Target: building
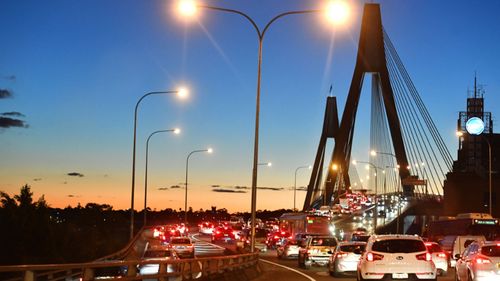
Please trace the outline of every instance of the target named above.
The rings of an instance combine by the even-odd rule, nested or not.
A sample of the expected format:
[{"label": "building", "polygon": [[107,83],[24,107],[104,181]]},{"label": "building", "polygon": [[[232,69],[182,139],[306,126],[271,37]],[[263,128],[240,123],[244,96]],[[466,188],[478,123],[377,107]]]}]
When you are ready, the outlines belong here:
[{"label": "building", "polygon": [[[467,104],[467,110],[460,112],[457,124],[457,135],[459,144],[458,149],[458,156],[453,165],[453,170],[446,175],[446,179],[444,183],[444,215],[449,215],[453,216],[459,213],[468,213],[472,212],[481,213],[489,213],[490,191],[490,174],[491,176],[491,187],[492,215],[495,217],[500,217],[500,178],[498,172],[500,164],[497,159],[500,159],[500,134],[493,133],[493,123],[491,112],[484,112],[484,91],[482,87],[478,87],[475,78],[474,85],[474,90],[468,93]],[[474,117],[479,117],[484,123],[484,131],[479,135],[473,135],[469,133],[466,128],[467,121]]]}]

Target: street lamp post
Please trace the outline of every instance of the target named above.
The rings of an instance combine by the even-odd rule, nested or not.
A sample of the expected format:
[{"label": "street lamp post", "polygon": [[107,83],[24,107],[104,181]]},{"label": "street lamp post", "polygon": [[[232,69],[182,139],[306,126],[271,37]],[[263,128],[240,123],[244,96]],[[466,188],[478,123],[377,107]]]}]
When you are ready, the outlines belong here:
[{"label": "street lamp post", "polygon": [[[259,127],[261,80],[262,53],[263,41],[265,35],[271,24],[280,18],[288,15],[307,14],[320,12],[323,10],[315,9],[284,12],[274,17],[266,24],[262,30],[259,27],[251,17],[243,12],[237,10],[218,7],[200,4],[196,4],[195,1],[184,0],[180,2],[179,9],[180,12],[187,16],[193,16],[196,12],[197,8],[201,8],[229,13],[237,14],[245,18],[252,25],[256,32],[258,37],[258,52],[257,75],[256,100],[255,121],[254,142],[253,159],[251,195],[251,221],[252,225],[251,230],[251,252],[255,252],[255,231],[256,209],[258,162],[259,138]],[[344,2],[337,2],[331,2],[328,7],[327,16],[333,21],[341,22],[347,17],[347,7]]]},{"label": "street lamp post", "polygon": [[176,134],[180,133],[180,129],[170,129],[166,130],[159,130],[152,133],[148,136],[146,143],[145,173],[145,181],[144,188],[145,186],[144,197],[144,218],[143,225],[146,226],[147,220],[147,200],[148,180],[148,162],[149,146],[149,142],[152,136],[158,133],[167,132],[173,132]]},{"label": "street lamp post", "polygon": [[186,160],[185,182],[185,204],[184,208],[185,216],[184,221],[186,227],[187,225],[187,205],[188,187],[188,175],[189,159],[192,154],[197,153],[206,152],[211,153],[214,151],[210,148],[206,149],[200,150],[195,150],[189,153]]},{"label": "street lamp post", "polygon": [[141,101],[148,96],[154,95],[167,94],[176,94],[180,97],[184,97],[187,95],[187,91],[184,89],[178,89],[180,90],[160,91],[148,92],[141,97],[137,102],[135,108],[134,115],[133,138],[132,164],[132,179],[131,196],[130,219],[130,241],[134,235],[134,203],[135,181],[135,177],[136,155],[136,140],[137,122],[138,108]]},{"label": "street lamp post", "polygon": [[306,165],[308,166],[301,166],[297,167],[295,171],[294,188],[294,199],[293,210],[295,213],[296,209],[296,189],[297,183],[296,185],[297,179],[297,172],[301,169],[302,169],[306,168],[311,169],[311,165]]}]

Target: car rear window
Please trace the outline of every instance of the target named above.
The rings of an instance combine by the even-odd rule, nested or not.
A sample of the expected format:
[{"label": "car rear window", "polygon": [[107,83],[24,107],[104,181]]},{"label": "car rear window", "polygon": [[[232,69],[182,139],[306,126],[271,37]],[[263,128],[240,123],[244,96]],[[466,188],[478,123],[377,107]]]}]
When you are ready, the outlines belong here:
[{"label": "car rear window", "polygon": [[427,249],[430,253],[441,252],[443,251],[439,245],[437,244],[429,244],[431,245],[427,245]]},{"label": "car rear window", "polygon": [[484,256],[495,257],[500,257],[500,246],[496,245],[491,245],[493,246],[483,246],[481,249],[481,254],[486,255]]},{"label": "car rear window", "polygon": [[337,242],[335,238],[312,238],[311,245],[314,246],[332,246],[332,247],[337,245]]},{"label": "car rear window", "polygon": [[382,240],[374,242],[372,248],[373,251],[389,253],[409,253],[426,251],[427,250],[425,245],[422,241],[410,239],[392,239],[388,240]]},{"label": "car rear window", "polygon": [[149,250],[145,252],[144,257],[145,258],[158,258],[167,257],[171,256],[171,252],[167,250]]},{"label": "car rear window", "polygon": [[190,239],[184,238],[176,238],[171,240],[171,243],[176,244],[191,244],[191,243]]},{"label": "car rear window", "polygon": [[343,245],[341,246],[340,247],[340,251],[345,252],[353,252],[357,249],[364,251],[366,246],[367,245]]}]

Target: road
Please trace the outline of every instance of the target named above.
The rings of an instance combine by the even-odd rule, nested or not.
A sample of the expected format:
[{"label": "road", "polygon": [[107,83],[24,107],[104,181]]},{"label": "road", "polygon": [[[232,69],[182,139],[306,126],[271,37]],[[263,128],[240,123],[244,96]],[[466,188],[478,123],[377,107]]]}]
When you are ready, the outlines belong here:
[{"label": "road", "polygon": [[[292,280],[297,281],[307,280],[314,281],[333,280],[352,281],[356,280],[355,276],[349,276],[338,278],[330,276],[326,267],[313,266],[309,269],[304,269],[297,267],[297,259],[283,260],[276,258],[276,250],[271,250],[266,253],[262,253],[260,256],[261,260],[260,264],[262,271],[262,275],[258,277],[255,281],[266,281],[270,280],[275,281],[288,281]],[[442,276],[438,277],[438,281],[450,281],[455,280],[453,269],[451,269],[447,276]],[[281,266],[283,266],[290,268],[288,269]]]}]

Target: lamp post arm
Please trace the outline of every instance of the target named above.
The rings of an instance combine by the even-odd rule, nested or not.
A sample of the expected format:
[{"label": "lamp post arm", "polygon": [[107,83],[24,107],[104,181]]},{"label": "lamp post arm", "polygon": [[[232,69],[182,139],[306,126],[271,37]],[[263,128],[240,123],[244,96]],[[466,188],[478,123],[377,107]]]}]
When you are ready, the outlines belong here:
[{"label": "lamp post arm", "polygon": [[261,40],[263,39],[267,31],[271,25],[273,23],[277,20],[283,17],[288,15],[305,14],[311,13],[320,12],[320,10],[300,10],[296,11],[290,11],[282,13],[276,16],[269,21],[264,28],[261,34],[260,35]]},{"label": "lamp post arm", "polygon": [[242,12],[237,10],[224,8],[212,6],[204,5],[199,5],[199,7],[208,9],[213,10],[220,11],[224,12],[237,14],[242,16],[249,21],[254,28],[257,33],[259,40],[262,38],[262,35],[260,30],[258,26],[254,20],[249,16],[246,14]]}]

